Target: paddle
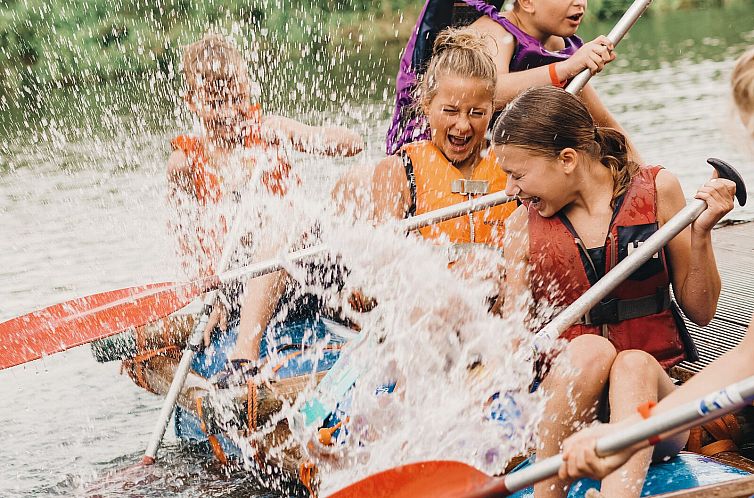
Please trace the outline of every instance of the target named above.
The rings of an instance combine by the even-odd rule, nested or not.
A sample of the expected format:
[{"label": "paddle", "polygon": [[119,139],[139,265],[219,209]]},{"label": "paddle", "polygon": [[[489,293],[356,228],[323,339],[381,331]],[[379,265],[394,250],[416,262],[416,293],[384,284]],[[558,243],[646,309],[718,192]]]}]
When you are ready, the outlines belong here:
[{"label": "paddle", "polygon": [[[194,326],[172,380],[143,458],[141,463],[148,465],[154,463],[156,454],[176,404],[179,395],[185,383],[195,353],[202,348],[204,332],[216,302],[219,291],[215,288],[204,295],[202,305],[202,310]],[[241,239],[244,224],[245,204],[241,198],[232,226],[225,238],[220,258],[216,268],[220,271],[225,270],[230,263],[233,255]],[[258,173],[258,177],[261,173],[261,168],[257,168]]]},{"label": "paddle", "polygon": [[178,283],[166,282],[157,284],[114,290],[72,300],[40,310],[0,323],[0,370],[40,358],[44,355],[60,352],[120,332],[129,328],[154,321],[179,309],[199,295],[202,290],[201,283]]},{"label": "paddle", "polygon": [[[368,477],[333,494],[331,498],[367,497],[372,498],[392,496],[398,497],[443,496],[503,496],[556,474],[562,460],[558,456],[549,458],[529,468],[502,478],[493,478],[462,462],[442,461],[429,461],[393,468]],[[704,200],[694,199],[579,298],[570,305],[538,333],[534,344],[542,344],[544,340],[551,341],[584,315],[617,286],[696,219],[707,208]],[[746,187],[741,177],[733,167],[718,159],[708,159],[708,163],[716,169],[720,178],[732,180],[736,185],[736,198],[741,206],[745,205],[747,198]],[[675,426],[659,423],[657,431],[626,443],[624,439],[616,439],[622,446],[614,442],[598,444],[599,452],[609,453],[628,447],[647,437],[664,432]],[[709,403],[705,405],[696,404],[703,416],[716,405]],[[481,486],[485,489],[478,494],[472,492]],[[671,417],[666,419],[678,423],[676,417]],[[644,429],[646,423],[636,425]],[[733,400],[740,399],[731,394]],[[724,398],[718,404],[726,402]]]},{"label": "paddle", "polygon": [[[289,263],[303,260],[326,251],[327,247],[321,244],[277,258],[257,263],[194,281],[185,283],[165,282],[105,292],[64,302],[0,323],[0,370],[18,365],[122,332],[132,327],[138,327],[175,312],[188,304],[203,292],[213,289],[221,283],[233,282],[241,278],[251,278],[279,270]],[[407,219],[401,222],[401,228],[407,232],[514,200],[501,191]]]},{"label": "paddle", "polygon": [[[504,497],[557,474],[562,462],[562,455],[555,455],[504,477],[491,477],[476,469],[461,462],[441,461],[414,463],[379,473],[333,494],[329,498],[379,498],[383,497],[404,498],[425,496],[479,498]],[[644,445],[654,445],[664,438],[736,410],[754,401],[754,377],[750,377],[697,400],[637,423],[619,433],[601,438],[596,443],[596,452],[601,456],[612,454],[640,443]]]}]

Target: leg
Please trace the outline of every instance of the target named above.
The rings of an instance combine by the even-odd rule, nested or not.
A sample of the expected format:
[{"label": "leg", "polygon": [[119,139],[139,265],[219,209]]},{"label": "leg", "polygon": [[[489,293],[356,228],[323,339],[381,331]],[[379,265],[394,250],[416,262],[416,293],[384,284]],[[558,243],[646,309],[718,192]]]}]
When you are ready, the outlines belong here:
[{"label": "leg", "polygon": [[[610,374],[610,383],[609,396],[611,412],[610,421],[616,422],[635,415],[637,406],[648,401],[658,401],[672,392],[676,387],[654,357],[643,351],[637,350],[627,350],[618,354]],[[621,498],[639,498],[654,449],[649,448],[638,452],[624,465],[604,479],[602,485],[602,493],[606,496]],[[656,448],[658,455],[667,456],[677,453],[685,443],[688,432],[664,442]]]},{"label": "leg", "polygon": [[[588,334],[577,337],[572,340],[540,386],[550,398],[545,409],[545,416],[539,426],[540,445],[537,452],[538,460],[560,453],[562,441],[577,430],[580,422],[593,420],[595,416],[595,409],[607,382],[612,364],[617,354],[615,349],[608,340],[600,336]],[[568,482],[553,478],[534,486],[536,498],[565,497]]]}]

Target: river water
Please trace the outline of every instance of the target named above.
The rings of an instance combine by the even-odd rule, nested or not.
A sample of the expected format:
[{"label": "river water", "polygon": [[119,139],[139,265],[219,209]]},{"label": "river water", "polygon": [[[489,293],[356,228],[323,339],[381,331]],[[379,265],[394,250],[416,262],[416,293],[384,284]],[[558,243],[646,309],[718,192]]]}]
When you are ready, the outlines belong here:
[{"label": "river water", "polygon": [[[152,77],[147,83],[80,88],[50,95],[32,96],[1,118],[0,138],[0,321],[78,296],[121,287],[182,278],[167,230],[164,166],[170,137],[190,125],[174,94],[174,82]],[[140,459],[162,400],[137,388],[115,363],[97,364],[85,347],[0,372],[0,434],[5,454],[0,469],[0,496],[90,495],[95,496],[240,496],[254,488],[252,481],[239,474],[228,475],[180,449],[169,432],[159,463],[148,470],[128,468]],[[606,103],[631,135],[646,161],[662,164],[678,175],[688,196],[711,174],[704,159],[718,156],[737,166],[751,189],[754,185],[754,154],[732,116],[727,82],[734,58],[754,42],[754,4],[745,1],[722,9],[656,15],[641,20],[618,51],[620,60],[592,82]],[[383,155],[384,135],[392,103],[388,88],[395,69],[399,43],[366,51],[358,60],[362,67],[348,83],[361,89],[351,92],[343,82],[335,84],[332,92],[299,90],[299,107],[292,111],[285,95],[300,82],[282,70],[280,88],[266,90],[275,110],[313,122],[338,122],[362,131],[368,140],[368,149],[357,159],[330,161],[296,158],[313,193],[322,195],[333,178],[351,164],[376,162]],[[734,218],[754,218],[754,207],[735,210]],[[609,29],[608,25],[584,26],[583,36]]]}]

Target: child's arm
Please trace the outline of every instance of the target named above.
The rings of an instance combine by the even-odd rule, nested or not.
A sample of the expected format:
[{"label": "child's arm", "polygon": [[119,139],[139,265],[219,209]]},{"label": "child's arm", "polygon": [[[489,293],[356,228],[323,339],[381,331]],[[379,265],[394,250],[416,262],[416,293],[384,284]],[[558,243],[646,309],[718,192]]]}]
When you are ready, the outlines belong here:
[{"label": "child's arm", "polygon": [[[543,66],[523,71],[509,72],[509,66],[515,50],[515,41],[512,35],[499,24],[488,17],[484,16],[473,23],[473,27],[483,34],[489,35],[484,37],[487,49],[497,68],[497,83],[495,95],[495,109],[500,109],[524,91],[530,88],[552,84],[549,67]],[[560,81],[571,79],[585,69],[589,69],[594,74],[601,71],[606,64],[614,60],[613,45],[606,36],[600,36],[582,46],[570,59],[556,63],[556,72]]]},{"label": "child's arm", "polygon": [[[735,190],[735,184],[729,180],[714,178],[706,183],[696,194],[696,198],[705,200],[707,206],[704,212],[689,226],[667,244],[667,251],[673,292],[681,308],[689,319],[701,326],[708,324],[714,316],[721,287],[720,279],[712,246],[711,235],[712,228],[724,215],[732,210]],[[672,173],[662,169],[657,175],[655,181],[657,188],[657,215],[660,222],[666,222],[686,205],[685,199],[678,180]]]},{"label": "child's arm", "polygon": [[335,156],[335,155],[352,156],[362,151],[364,147],[364,141],[359,134],[344,127],[322,127],[310,126],[282,116],[265,116],[262,122],[262,137],[272,143],[277,144],[287,143],[293,146],[298,151],[315,154]]}]

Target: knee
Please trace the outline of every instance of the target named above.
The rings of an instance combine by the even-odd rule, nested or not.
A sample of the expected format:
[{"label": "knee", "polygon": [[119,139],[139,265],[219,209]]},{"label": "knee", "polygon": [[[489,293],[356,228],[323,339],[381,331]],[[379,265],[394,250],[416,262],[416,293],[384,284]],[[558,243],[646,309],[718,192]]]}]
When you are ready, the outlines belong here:
[{"label": "knee", "polygon": [[575,338],[571,341],[567,349],[569,359],[572,366],[580,371],[580,375],[592,375],[610,371],[611,367],[617,356],[617,351],[610,341],[603,337],[591,334],[586,334]]},{"label": "knee", "polygon": [[619,378],[638,377],[645,379],[655,371],[653,367],[657,365],[656,359],[646,352],[639,350],[627,350],[619,352],[613,363],[611,373],[611,383],[614,376]]}]

